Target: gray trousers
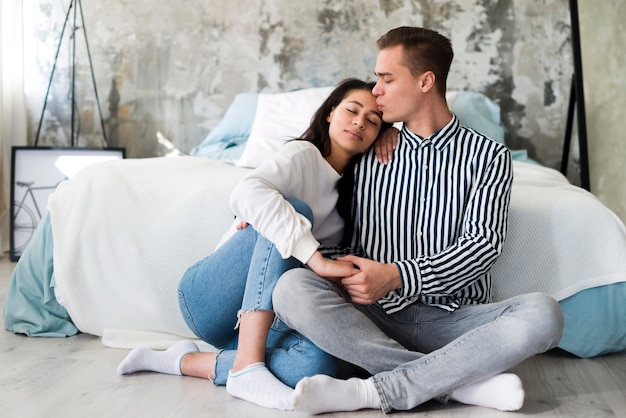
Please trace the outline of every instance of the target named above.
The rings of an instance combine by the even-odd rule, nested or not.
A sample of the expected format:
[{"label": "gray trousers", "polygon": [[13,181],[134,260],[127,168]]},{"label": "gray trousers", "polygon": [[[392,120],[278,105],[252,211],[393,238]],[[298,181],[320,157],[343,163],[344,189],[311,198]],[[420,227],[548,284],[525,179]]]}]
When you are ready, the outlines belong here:
[{"label": "gray trousers", "polygon": [[288,326],[302,334],[325,352],[362,368],[372,375],[371,379],[378,391],[383,412],[411,409],[431,399],[436,399],[445,403],[454,389],[506,371],[532,356],[555,347],[560,339],[565,324],[559,304],[550,296],[540,293],[520,295],[501,302],[478,305],[464,305],[452,313],[417,302],[397,313],[387,314],[378,304],[360,305],[351,303],[343,290],[309,270],[303,268],[290,270],[280,278],[273,294],[275,312]]}]

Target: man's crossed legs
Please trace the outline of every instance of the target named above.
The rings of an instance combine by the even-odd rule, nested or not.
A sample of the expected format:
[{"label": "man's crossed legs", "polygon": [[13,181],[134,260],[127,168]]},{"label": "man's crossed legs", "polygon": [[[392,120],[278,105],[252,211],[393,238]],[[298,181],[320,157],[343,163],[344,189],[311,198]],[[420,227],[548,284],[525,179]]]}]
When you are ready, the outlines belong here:
[{"label": "man's crossed legs", "polygon": [[451,313],[439,308],[416,303],[396,313],[388,314],[377,305],[354,305],[346,300],[345,292],[307,269],[295,269],[283,274],[274,291],[274,308],[278,316],[289,326],[302,334],[327,353],[363,368],[373,376],[368,379],[337,380],[324,376],[305,378],[295,387],[294,402],[295,407],[311,413],[354,410],[379,407],[385,412],[411,409],[431,399],[437,399],[444,403],[451,399],[464,403],[506,410],[520,409],[525,394],[517,375],[501,374],[530,357],[555,347],[561,338],[564,322],[559,305],[553,298],[541,293],[521,295],[497,303],[478,305],[464,305]]}]

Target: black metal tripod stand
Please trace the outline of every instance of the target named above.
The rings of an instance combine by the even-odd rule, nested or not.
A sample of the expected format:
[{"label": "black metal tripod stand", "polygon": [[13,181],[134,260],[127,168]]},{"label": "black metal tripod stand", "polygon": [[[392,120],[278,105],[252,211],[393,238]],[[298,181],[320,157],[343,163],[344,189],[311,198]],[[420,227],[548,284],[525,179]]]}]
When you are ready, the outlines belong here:
[{"label": "black metal tripod stand", "polygon": [[572,30],[572,41],[574,64],[574,71],[571,88],[563,150],[561,164],[561,170],[562,174],[567,175],[567,170],[574,119],[574,113],[576,112],[578,142],[580,161],[580,175],[581,187],[589,191],[590,189],[590,180],[587,141],[585,102],[583,84],[582,59],[578,7],[577,0],[570,0],[570,11]]},{"label": "black metal tripod stand", "polygon": [[[71,92],[70,96],[71,106],[71,133],[70,138],[71,147],[77,146],[78,142],[79,131],[75,130],[76,111],[75,92],[75,81],[76,71],[75,67],[76,57],[76,33],[78,29],[82,29],[84,35],[86,48],[97,107],[99,115],[103,138],[104,148],[108,148],[108,143],[99,99],[87,37],[81,0],[71,0],[66,15],[55,56],[50,78],[45,97],[42,111],[34,143],[35,148],[38,145],[39,137],[50,90],[58,59],[60,49],[63,42],[63,36],[69,20],[71,11],[73,11],[73,23],[71,39],[71,67]],[[80,11],[81,27],[77,26],[77,15]]]}]

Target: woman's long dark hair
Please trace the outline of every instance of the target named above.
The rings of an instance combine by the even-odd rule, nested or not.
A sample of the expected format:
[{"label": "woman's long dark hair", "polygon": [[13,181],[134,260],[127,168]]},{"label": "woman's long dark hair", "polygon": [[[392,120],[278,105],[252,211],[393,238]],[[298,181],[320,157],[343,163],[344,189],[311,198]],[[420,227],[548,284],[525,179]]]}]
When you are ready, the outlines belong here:
[{"label": "woman's long dark hair", "polygon": [[[314,144],[319,150],[323,157],[327,157],[331,151],[331,141],[329,133],[329,129],[330,123],[327,119],[330,114],[344,99],[351,91],[358,90],[364,90],[371,92],[375,85],[375,82],[368,82],[353,78],[349,78],[340,82],[318,109],[312,117],[310,126],[303,134],[300,139],[308,141]],[[349,245],[352,238],[353,226],[352,201],[354,193],[354,167],[363,154],[358,154],[353,157],[344,171],[343,175],[337,184],[338,195],[337,207],[337,211],[344,221],[344,229],[343,238],[341,244],[345,246]],[[380,129],[379,136],[387,129],[393,125],[391,123],[383,122]]]}]

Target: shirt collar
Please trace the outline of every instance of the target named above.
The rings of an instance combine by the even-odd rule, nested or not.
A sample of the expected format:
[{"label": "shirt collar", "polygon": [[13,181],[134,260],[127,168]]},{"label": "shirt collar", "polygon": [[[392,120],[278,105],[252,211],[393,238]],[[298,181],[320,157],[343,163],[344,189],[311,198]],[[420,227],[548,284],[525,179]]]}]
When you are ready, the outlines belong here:
[{"label": "shirt collar", "polygon": [[410,131],[404,124],[401,130],[401,134],[411,148],[414,149],[432,144],[437,150],[441,150],[445,148],[449,142],[453,139],[459,128],[460,123],[455,114],[452,114],[452,118],[449,123],[444,126],[443,128],[426,138],[420,136]]}]

